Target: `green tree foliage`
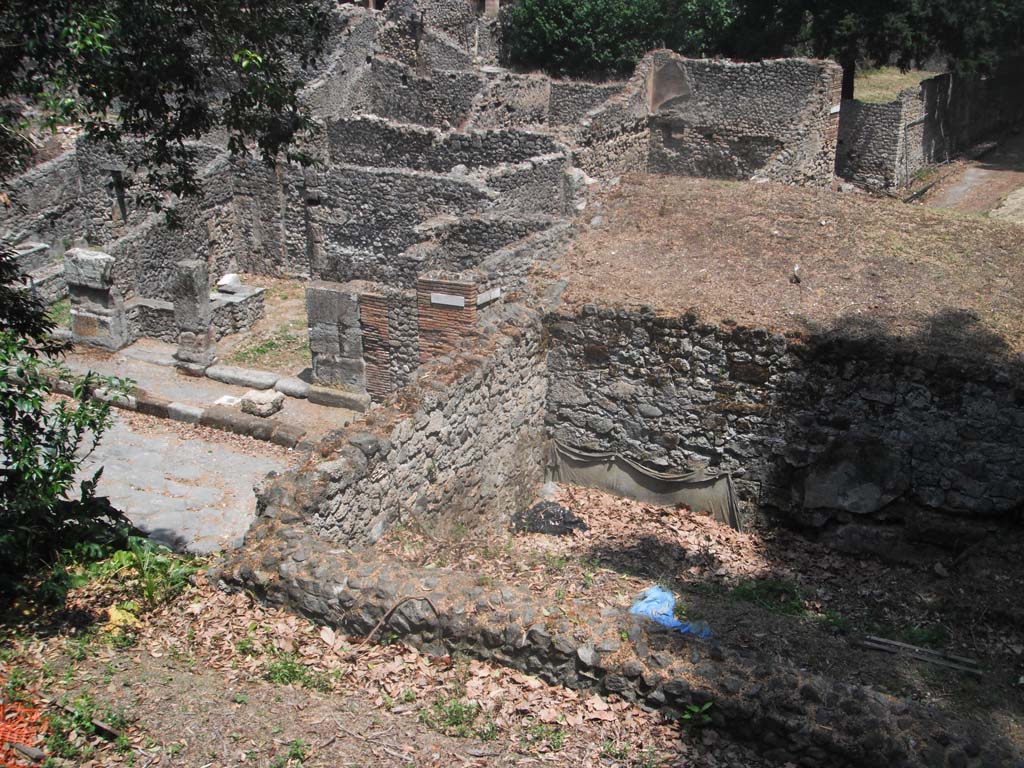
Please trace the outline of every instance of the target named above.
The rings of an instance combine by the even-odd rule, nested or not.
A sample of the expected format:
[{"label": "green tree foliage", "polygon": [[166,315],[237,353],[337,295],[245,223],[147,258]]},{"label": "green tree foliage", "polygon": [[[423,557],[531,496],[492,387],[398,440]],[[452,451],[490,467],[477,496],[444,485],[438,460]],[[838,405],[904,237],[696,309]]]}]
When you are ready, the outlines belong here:
[{"label": "green tree foliage", "polygon": [[303,159],[296,147],[313,126],[300,101],[301,68],[310,64],[322,46],[328,26],[322,0],[205,0],[199,3],[170,0],[7,0],[0,4],[0,115],[0,172],[16,168],[15,157],[31,124],[26,115],[41,114],[44,125],[77,124],[96,139],[114,142],[133,136],[141,142],[132,159],[147,170],[150,187],[182,195],[196,192],[196,149],[188,143],[218,129],[226,134],[229,148],[236,153],[256,152],[269,161],[282,156]]},{"label": "green tree foliage", "polygon": [[745,60],[797,55],[835,59],[844,66],[846,96],[852,95],[854,70],[858,64],[912,66],[935,54],[948,56],[954,68],[961,72],[990,70],[1001,58],[1019,53],[1024,47],[1024,0],[772,0],[521,0],[506,14],[512,63],[568,74],[599,75],[627,72],[647,50],[661,45],[691,56],[725,56]]},{"label": "green tree foliage", "polygon": [[[12,248],[0,248],[0,574],[19,574],[52,557],[59,549],[96,536],[99,531],[107,532],[117,521],[91,500],[99,474],[75,484],[80,467],[98,443],[111,420],[111,404],[90,397],[101,386],[113,397],[124,391],[124,382],[90,375],[76,378],[60,367],[58,358],[64,347],[48,337],[53,327],[40,303],[21,283]],[[48,373],[75,382],[72,396],[64,399],[52,394]]]},{"label": "green tree foliage", "polygon": [[932,55],[947,56],[955,72],[987,72],[1003,58],[1020,54],[1024,45],[1024,0],[773,0],[743,0],[734,23],[722,40],[721,54],[746,59],[798,55],[835,59],[844,67],[844,97],[853,97],[855,68],[862,63],[871,66],[893,63],[904,68],[919,64]]},{"label": "green tree foliage", "polygon": [[613,75],[628,72],[647,51],[659,47],[669,47],[691,56],[705,56],[715,53],[737,10],[733,0],[518,0],[505,15],[509,53],[513,63],[532,68],[542,68],[557,74],[586,75]]}]

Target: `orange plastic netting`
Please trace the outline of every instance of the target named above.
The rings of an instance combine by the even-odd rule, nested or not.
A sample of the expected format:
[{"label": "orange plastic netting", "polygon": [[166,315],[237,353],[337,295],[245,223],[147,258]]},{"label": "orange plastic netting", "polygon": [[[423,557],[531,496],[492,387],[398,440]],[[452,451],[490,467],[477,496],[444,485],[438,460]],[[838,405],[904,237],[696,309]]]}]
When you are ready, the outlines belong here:
[{"label": "orange plastic netting", "polygon": [[9,745],[13,743],[32,746],[36,744],[39,736],[45,728],[42,714],[36,707],[18,703],[0,703],[0,768],[20,768],[29,764],[27,760],[12,749]]}]

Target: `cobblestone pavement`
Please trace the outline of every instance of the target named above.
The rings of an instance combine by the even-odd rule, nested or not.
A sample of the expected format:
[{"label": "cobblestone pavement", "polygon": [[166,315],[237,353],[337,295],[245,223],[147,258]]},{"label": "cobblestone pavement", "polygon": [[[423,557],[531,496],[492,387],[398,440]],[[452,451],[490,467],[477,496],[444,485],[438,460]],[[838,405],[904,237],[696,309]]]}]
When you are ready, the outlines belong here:
[{"label": "cobblestone pavement", "polygon": [[98,488],[98,495],[105,496],[137,526],[155,539],[177,550],[205,553],[239,545],[255,514],[254,486],[271,470],[281,470],[287,466],[289,454],[283,449],[253,440],[134,414],[118,413],[116,421],[83,467],[82,477],[88,477],[101,466],[104,470]]}]

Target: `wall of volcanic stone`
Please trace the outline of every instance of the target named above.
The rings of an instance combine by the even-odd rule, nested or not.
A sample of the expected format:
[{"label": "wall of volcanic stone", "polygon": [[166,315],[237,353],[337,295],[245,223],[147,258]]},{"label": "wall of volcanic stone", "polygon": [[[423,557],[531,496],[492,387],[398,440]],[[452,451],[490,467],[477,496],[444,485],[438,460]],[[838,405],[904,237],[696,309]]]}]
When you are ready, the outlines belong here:
[{"label": "wall of volcanic stone", "polygon": [[393,402],[373,411],[372,424],[392,424],[385,434],[370,435],[359,431],[375,426],[359,423],[338,439],[344,444],[330,460],[274,479],[261,504],[274,504],[275,494],[290,493],[300,487],[304,517],[322,535],[347,544],[373,542],[396,521],[431,525],[461,521],[472,526],[497,522],[529,503],[544,477],[544,410],[546,382],[539,316],[513,305],[495,310],[494,323],[499,327],[471,355],[440,358],[420,372],[399,400],[416,403],[411,413],[398,410]]},{"label": "wall of volcanic stone", "polygon": [[1024,118],[1024,96],[1019,84],[1024,72],[1024,59],[1005,62],[989,77],[969,77],[945,73],[923,80],[919,86],[902,91],[891,102],[875,103],[847,100],[842,103],[839,145],[836,164],[837,173],[850,181],[874,190],[893,190],[910,184],[918,172],[930,164],[946,161],[977,143],[1019,125]]},{"label": "wall of volcanic stone", "polygon": [[971,534],[953,521],[994,522],[1013,516],[1024,497],[1024,376],[1019,366],[953,359],[924,341],[834,334],[816,339],[789,337],[760,330],[705,324],[693,316],[663,317],[650,312],[602,309],[587,305],[578,315],[551,315],[545,322],[552,342],[548,360],[548,424],[555,437],[574,446],[625,453],[656,468],[702,465],[737,471],[742,499],[750,505],[757,502],[802,524],[822,527],[833,522],[893,522],[954,536]]},{"label": "wall of volcanic stone", "polygon": [[72,246],[74,240],[84,234],[84,217],[78,206],[79,186],[78,157],[72,150],[4,182],[0,189],[7,197],[7,204],[0,204],[0,237],[14,244],[29,240],[49,244],[53,256],[59,256]]},{"label": "wall of volcanic stone", "polygon": [[748,63],[701,59],[685,59],[665,50],[650,54],[650,72],[647,83],[651,119],[649,169],[654,172],[717,178],[747,178],[758,175],[786,183],[830,185],[834,174],[840,103],[841,69],[831,62],[802,59],[782,59]]}]

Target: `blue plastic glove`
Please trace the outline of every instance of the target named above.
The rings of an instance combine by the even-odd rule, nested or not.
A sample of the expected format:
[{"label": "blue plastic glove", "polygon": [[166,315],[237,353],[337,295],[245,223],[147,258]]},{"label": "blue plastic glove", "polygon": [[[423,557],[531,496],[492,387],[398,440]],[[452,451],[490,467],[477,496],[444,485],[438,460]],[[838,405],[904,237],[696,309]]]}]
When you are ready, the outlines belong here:
[{"label": "blue plastic glove", "polygon": [[640,599],[629,609],[630,613],[647,617],[659,624],[669,629],[677,630],[683,634],[693,635],[701,639],[706,639],[712,637],[713,633],[705,622],[684,623],[675,618],[674,612],[675,606],[675,599],[672,593],[658,586],[652,586],[641,593]]}]

